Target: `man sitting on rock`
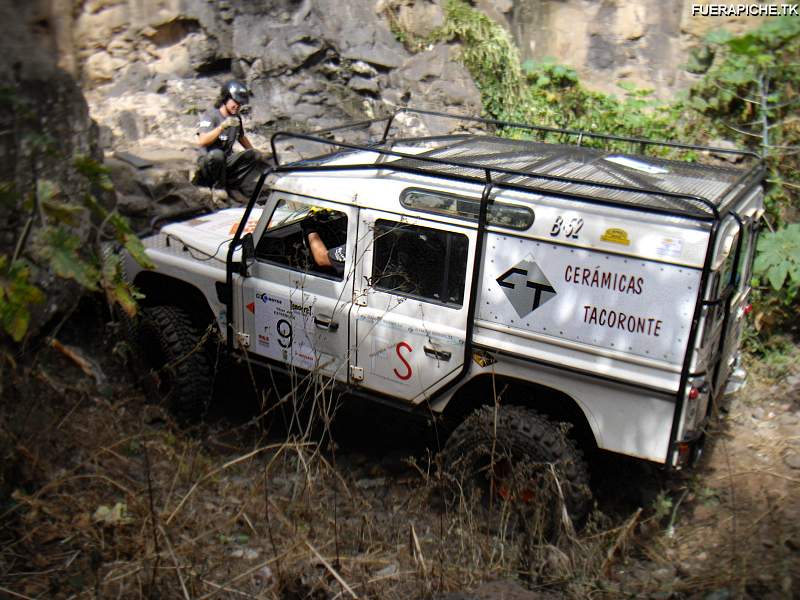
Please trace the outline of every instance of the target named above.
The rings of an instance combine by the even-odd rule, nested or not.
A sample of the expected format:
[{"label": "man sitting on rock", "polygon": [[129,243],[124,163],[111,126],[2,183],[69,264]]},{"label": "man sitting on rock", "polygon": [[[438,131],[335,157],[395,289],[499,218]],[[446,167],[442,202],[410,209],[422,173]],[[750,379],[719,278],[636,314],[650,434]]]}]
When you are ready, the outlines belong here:
[{"label": "man sitting on rock", "polygon": [[[237,201],[246,201],[253,191],[257,177],[251,176],[259,161],[259,155],[245,134],[240,114],[241,107],[249,102],[250,92],[244,83],[232,79],[222,86],[220,95],[213,107],[204,113],[198,125],[197,140],[202,150],[194,183],[210,187],[223,187]],[[233,146],[236,139],[246,149],[242,152],[234,153]]]}]

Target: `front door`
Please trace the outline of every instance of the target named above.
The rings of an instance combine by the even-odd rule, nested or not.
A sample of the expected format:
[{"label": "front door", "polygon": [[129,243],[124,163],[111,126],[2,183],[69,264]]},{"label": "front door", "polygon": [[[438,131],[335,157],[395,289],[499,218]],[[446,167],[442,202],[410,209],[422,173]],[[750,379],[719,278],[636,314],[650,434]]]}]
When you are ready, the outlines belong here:
[{"label": "front door", "polygon": [[442,224],[371,210],[362,210],[359,217],[359,259],[356,266],[356,286],[353,329],[356,342],[356,373],[363,387],[414,403],[425,400],[456,376],[464,364],[465,340],[471,276],[476,237],[476,231],[468,228]]},{"label": "front door", "polygon": [[[251,269],[251,276],[242,281],[241,322],[249,338],[251,352],[302,370],[318,372],[342,381],[347,381],[349,360],[349,324],[353,285],[353,257],[346,250],[348,241],[355,239],[357,208],[289,194],[279,194],[277,205],[256,245],[256,262]],[[334,265],[318,263],[313,254],[312,239],[322,242],[331,254],[335,252],[343,261]]]}]

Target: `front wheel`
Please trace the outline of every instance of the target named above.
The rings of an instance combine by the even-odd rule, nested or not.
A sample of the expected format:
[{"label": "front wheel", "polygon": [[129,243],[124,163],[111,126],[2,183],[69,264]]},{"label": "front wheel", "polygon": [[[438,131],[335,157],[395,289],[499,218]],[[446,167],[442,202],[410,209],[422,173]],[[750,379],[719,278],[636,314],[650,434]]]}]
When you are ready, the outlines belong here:
[{"label": "front wheel", "polygon": [[183,309],[173,306],[155,306],[141,309],[138,325],[137,335],[142,361],[149,370],[146,376],[149,388],[168,406],[175,416],[184,421],[196,421],[204,415],[211,400],[213,389],[213,376],[205,347],[203,334],[195,328],[189,316]]},{"label": "front wheel", "polygon": [[591,496],[587,469],[580,452],[566,435],[561,427],[530,409],[517,406],[486,407],[477,410],[459,425],[448,440],[443,451],[443,464],[461,498],[475,501],[484,509],[500,508],[514,512],[523,527],[536,527],[544,536],[551,537],[563,521],[564,509],[574,523],[582,521],[590,509]]}]

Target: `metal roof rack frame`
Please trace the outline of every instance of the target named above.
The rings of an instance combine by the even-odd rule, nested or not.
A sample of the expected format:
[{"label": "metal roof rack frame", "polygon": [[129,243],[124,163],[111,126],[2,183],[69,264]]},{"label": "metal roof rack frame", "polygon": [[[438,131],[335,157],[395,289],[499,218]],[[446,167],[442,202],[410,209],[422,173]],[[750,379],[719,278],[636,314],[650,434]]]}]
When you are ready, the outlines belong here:
[{"label": "metal roof rack frame", "polygon": [[[552,195],[591,203],[697,219],[717,221],[726,208],[735,204],[750,186],[746,184],[763,179],[764,167],[762,157],[751,151],[660,141],[528,124],[409,108],[400,108],[388,117],[360,121],[306,133],[279,131],[271,136],[271,145],[275,163],[273,173],[312,171],[375,170],[392,170],[443,179],[448,179],[483,184],[492,183],[494,187]],[[542,133],[555,133],[575,140],[574,147],[580,147],[585,137],[604,141],[629,143],[638,147],[641,153],[652,147],[705,152],[738,156],[756,161],[749,169],[735,169],[742,174],[717,196],[728,200],[718,206],[709,198],[695,194],[656,189],[642,185],[628,185],[529,171],[403,152],[392,149],[393,144],[445,139],[450,136],[439,136],[404,138],[391,138],[390,134],[397,117],[402,114],[423,115],[503,128]],[[567,191],[552,190],[534,181],[563,183],[613,192],[625,192],[666,199],[674,202],[675,208],[643,207],[606,196]],[[334,152],[322,153],[314,158],[282,164],[277,142],[290,139],[302,140],[337,148]],[[383,134],[377,141],[364,144],[336,140],[325,136],[384,123]],[[370,163],[335,165],[320,163],[321,159],[330,158],[343,150],[363,151],[379,155],[379,159]],[[451,173],[433,170],[437,166],[465,169],[473,174]],[[524,182],[512,183],[498,180],[517,176]],[[394,157],[401,160],[388,165],[380,157]],[[489,134],[468,134],[476,138],[493,139]],[[741,186],[739,193],[732,193]]]}]

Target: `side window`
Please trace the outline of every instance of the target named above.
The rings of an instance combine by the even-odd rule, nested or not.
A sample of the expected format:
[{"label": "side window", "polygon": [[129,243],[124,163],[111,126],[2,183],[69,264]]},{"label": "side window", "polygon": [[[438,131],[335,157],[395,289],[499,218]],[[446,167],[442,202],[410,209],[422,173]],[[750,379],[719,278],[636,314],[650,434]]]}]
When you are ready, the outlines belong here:
[{"label": "side window", "polygon": [[343,279],[347,237],[347,216],[342,212],[320,207],[310,203],[281,199],[278,204],[256,248],[256,258],[262,261],[285,266],[289,268],[335,278],[339,280]]},{"label": "side window", "polygon": [[463,234],[404,224],[386,220],[377,220],[375,228],[375,239],[373,257],[372,284],[375,289],[458,307],[463,304],[468,250],[468,238]]},{"label": "side window", "polygon": [[752,265],[755,249],[755,240],[757,232],[755,224],[752,221],[745,224],[743,244],[738,269],[739,285],[739,289],[743,289],[749,286],[750,282]]},{"label": "side window", "polygon": [[737,233],[732,240],[729,253],[725,259],[720,270],[720,278],[718,294],[722,294],[732,282],[735,287],[738,282],[739,271],[734,272],[734,269],[738,269],[739,264],[735,262],[737,258],[737,250],[740,238],[740,233]]}]

